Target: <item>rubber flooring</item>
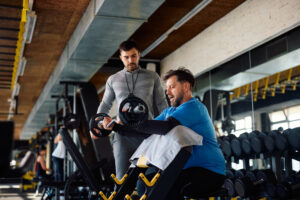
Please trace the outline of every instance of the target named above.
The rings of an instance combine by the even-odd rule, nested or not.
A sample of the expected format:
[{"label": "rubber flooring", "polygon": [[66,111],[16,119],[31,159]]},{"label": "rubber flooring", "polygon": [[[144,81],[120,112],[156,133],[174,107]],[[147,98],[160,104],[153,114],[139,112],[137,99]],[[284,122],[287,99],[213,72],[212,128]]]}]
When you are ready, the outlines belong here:
[{"label": "rubber flooring", "polygon": [[21,191],[19,188],[19,185],[0,185],[0,199],[3,200],[36,200],[41,199],[41,194],[36,197],[34,197],[34,191],[22,192]]}]

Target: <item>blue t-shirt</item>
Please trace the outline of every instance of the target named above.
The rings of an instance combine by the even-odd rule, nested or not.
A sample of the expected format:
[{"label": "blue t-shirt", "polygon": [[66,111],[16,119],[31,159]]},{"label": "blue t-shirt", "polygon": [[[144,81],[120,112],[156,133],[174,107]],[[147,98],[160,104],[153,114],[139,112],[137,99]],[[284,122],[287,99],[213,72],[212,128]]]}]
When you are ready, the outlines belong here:
[{"label": "blue t-shirt", "polygon": [[154,119],[159,120],[166,120],[168,117],[172,117],[179,121],[182,125],[187,127],[191,129],[195,132],[199,134],[203,137],[203,146],[193,146],[193,150],[191,156],[185,165],[184,169],[192,167],[201,167],[209,170],[219,174],[225,175],[225,160],[217,142],[215,134],[213,125],[206,108],[203,104],[193,97],[188,101],[177,107],[170,107],[165,109],[159,116]]}]

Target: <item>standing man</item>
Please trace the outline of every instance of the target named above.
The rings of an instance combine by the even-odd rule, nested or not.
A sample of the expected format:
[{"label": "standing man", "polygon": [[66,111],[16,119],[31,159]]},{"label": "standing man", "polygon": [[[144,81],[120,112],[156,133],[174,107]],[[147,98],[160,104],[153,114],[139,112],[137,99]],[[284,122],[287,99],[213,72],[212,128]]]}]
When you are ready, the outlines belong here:
[{"label": "standing man", "polygon": [[[159,113],[167,107],[167,103],[164,91],[161,84],[161,81],[157,73],[144,69],[139,66],[140,53],[135,42],[130,40],[122,42],[119,47],[120,57],[124,65],[124,69],[109,77],[106,83],[106,87],[102,101],[98,108],[97,113],[109,113],[114,100],[116,100],[118,108],[121,102],[131,94],[143,100],[147,104],[149,111],[149,119],[153,119],[154,115],[154,110],[157,110]],[[116,132],[113,143],[113,149],[115,161],[117,178],[121,179],[126,172],[130,164],[128,160],[146,136],[144,135],[137,134],[133,137],[123,136]],[[92,134],[90,135],[94,139],[98,138]]]}]

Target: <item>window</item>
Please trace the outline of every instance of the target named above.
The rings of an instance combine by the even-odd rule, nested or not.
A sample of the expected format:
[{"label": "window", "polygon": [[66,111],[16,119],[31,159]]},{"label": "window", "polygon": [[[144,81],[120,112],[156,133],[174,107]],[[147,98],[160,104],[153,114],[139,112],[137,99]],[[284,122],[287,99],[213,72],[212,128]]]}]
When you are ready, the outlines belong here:
[{"label": "window", "polygon": [[284,123],[278,123],[271,125],[271,130],[276,130],[281,127],[285,130],[286,129],[288,129],[288,123],[286,122]]},{"label": "window", "polygon": [[269,114],[270,120],[272,122],[278,122],[286,120],[286,117],[283,111],[276,111],[278,112],[274,112]]},{"label": "window", "polygon": [[232,162],[231,164],[233,169],[235,170],[239,170],[243,169],[243,161],[241,160],[239,160],[239,163]]},{"label": "window", "polygon": [[241,134],[245,132],[252,132],[252,120],[251,116],[248,116],[246,117],[235,121],[236,129],[234,133],[237,137]]},{"label": "window", "polygon": [[287,109],[286,109],[288,117],[288,120],[291,121],[296,120],[300,120],[300,106],[293,106],[295,107],[291,107]]},{"label": "window", "polygon": [[299,171],[300,169],[300,165],[299,161],[292,159],[292,169],[295,171]]},{"label": "window", "polygon": [[236,129],[237,130],[244,129],[245,127],[245,121],[246,120],[243,119],[235,121]]},{"label": "window", "polygon": [[269,114],[270,119],[271,123],[271,130],[275,130],[281,127],[284,129],[300,127],[300,106],[298,105],[296,106],[291,107],[281,110],[270,113]]},{"label": "window", "polygon": [[300,120],[295,121],[289,122],[289,128],[293,128],[300,127]]}]

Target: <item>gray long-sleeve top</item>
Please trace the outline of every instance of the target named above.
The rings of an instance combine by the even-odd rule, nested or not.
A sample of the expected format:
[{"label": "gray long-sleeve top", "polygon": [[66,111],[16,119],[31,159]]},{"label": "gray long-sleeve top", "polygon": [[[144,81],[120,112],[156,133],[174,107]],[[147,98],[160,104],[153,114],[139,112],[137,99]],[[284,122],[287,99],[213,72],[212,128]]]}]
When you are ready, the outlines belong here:
[{"label": "gray long-sleeve top", "polygon": [[[109,113],[109,112],[115,99],[117,102],[117,110],[119,110],[119,106],[122,101],[129,96],[128,84],[131,92],[133,87],[133,82],[135,82],[135,87],[133,93],[136,96],[144,100],[148,107],[149,111],[149,119],[153,119],[154,115],[154,108],[160,113],[167,107],[167,103],[164,91],[162,87],[160,79],[157,73],[144,69],[140,68],[131,73],[124,68],[124,69],[116,73],[108,78],[103,98],[98,108],[97,113]],[[126,84],[126,77],[128,79]],[[136,81],[137,75],[138,77]]]}]

